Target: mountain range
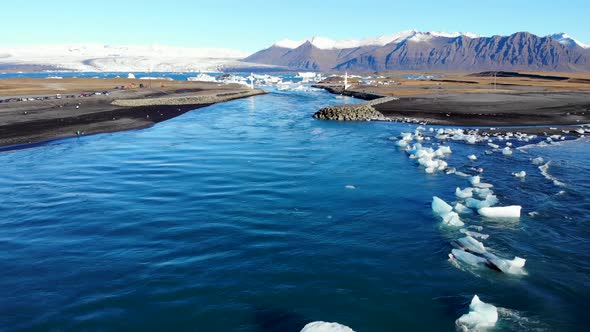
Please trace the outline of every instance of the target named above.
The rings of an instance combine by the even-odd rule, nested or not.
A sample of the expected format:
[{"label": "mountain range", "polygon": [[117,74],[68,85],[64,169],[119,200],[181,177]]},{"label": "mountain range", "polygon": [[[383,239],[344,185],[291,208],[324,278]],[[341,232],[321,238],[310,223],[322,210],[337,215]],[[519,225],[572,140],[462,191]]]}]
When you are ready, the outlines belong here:
[{"label": "mountain range", "polygon": [[421,32],[414,30],[409,30],[397,34],[358,40],[332,40],[320,37],[316,37],[300,41],[282,40],[265,49],[244,58],[245,62],[279,66],[298,70],[321,71],[354,71],[359,72],[409,70],[448,70],[471,71],[494,70],[524,70],[586,72],[590,71],[590,45],[586,45],[563,33],[554,34],[549,36],[539,36],[526,32],[520,32],[507,36],[499,36],[483,37],[470,33]]}]

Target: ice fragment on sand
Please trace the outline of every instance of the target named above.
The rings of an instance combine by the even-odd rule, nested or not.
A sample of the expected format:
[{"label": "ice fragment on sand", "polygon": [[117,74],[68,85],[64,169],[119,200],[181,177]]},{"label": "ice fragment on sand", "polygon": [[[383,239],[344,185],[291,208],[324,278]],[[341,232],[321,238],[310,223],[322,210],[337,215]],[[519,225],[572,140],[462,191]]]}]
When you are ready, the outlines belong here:
[{"label": "ice fragment on sand", "polygon": [[300,332],[355,332],[350,327],[337,323],[333,323],[320,321],[316,321],[306,324]]},{"label": "ice fragment on sand", "polygon": [[478,210],[479,214],[485,217],[492,218],[520,218],[521,208],[523,207],[514,205],[516,206],[493,207],[483,207]]},{"label": "ice fragment on sand", "polygon": [[455,322],[458,328],[463,331],[479,331],[494,327],[498,319],[498,311],[496,307],[490,304],[481,301],[476,294],[473,298],[469,307],[469,313],[463,315]]}]

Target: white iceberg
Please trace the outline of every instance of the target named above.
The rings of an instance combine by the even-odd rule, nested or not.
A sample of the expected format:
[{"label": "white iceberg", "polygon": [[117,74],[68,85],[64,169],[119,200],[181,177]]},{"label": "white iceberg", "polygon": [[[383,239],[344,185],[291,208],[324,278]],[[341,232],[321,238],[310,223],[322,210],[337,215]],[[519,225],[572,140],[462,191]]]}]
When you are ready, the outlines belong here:
[{"label": "white iceberg", "polygon": [[473,155],[469,155],[468,158],[468,159],[472,161],[476,161],[478,159],[477,156],[476,156],[472,154]]},{"label": "white iceberg", "polygon": [[527,174],[526,173],[525,171],[522,171],[518,172],[512,173],[513,176],[519,178],[525,178]]},{"label": "white iceberg", "polygon": [[467,229],[460,229],[460,232],[468,236],[470,236],[473,238],[479,238],[483,240],[485,240],[489,238],[489,235],[487,234],[483,234],[478,232],[466,230]]},{"label": "white iceberg", "polygon": [[454,207],[455,212],[459,213],[460,214],[465,214],[472,213],[472,210],[467,207],[464,205],[460,203],[456,203]]},{"label": "white iceberg", "polygon": [[317,321],[306,324],[300,332],[355,332],[349,327],[338,323],[330,322]]},{"label": "white iceberg", "polygon": [[521,211],[522,207],[515,205],[514,206],[494,207],[482,207],[478,209],[478,213],[484,217],[493,218],[520,218]]},{"label": "white iceberg", "polygon": [[485,258],[478,256],[472,254],[463,250],[457,249],[452,249],[451,254],[449,254],[450,261],[451,260],[455,259],[465,264],[473,266],[477,266],[481,264],[485,264],[488,262]]},{"label": "white iceberg", "polygon": [[483,244],[472,237],[471,236],[467,236],[457,240],[457,241],[461,246],[463,248],[467,251],[478,254],[483,255],[487,252],[486,248]]},{"label": "white iceberg", "polygon": [[441,199],[435,196],[434,197],[431,205],[434,213],[443,219],[443,223],[453,226],[463,226],[464,224],[460,219],[458,213],[454,212],[452,206],[451,206]]},{"label": "white iceberg", "polygon": [[490,304],[481,301],[477,295],[475,295],[472,300],[469,307],[469,313],[463,315],[455,322],[458,328],[463,331],[481,331],[495,326],[495,325],[498,320],[498,311],[496,307]]},{"label": "white iceberg", "polygon": [[469,182],[473,185],[479,184],[481,180],[482,179],[478,176],[473,176],[469,178]]},{"label": "white iceberg", "polygon": [[512,149],[511,151],[510,147],[504,147],[506,148],[502,149],[502,154],[508,156],[508,155],[512,155]]},{"label": "white iceberg", "polygon": [[498,200],[496,196],[494,195],[489,195],[483,200],[478,200],[473,198],[469,198],[465,200],[465,205],[470,208],[475,209],[480,209],[493,206],[494,205],[498,204]]},{"label": "white iceberg", "polygon": [[471,198],[473,195],[473,188],[466,188],[463,190],[462,190],[458,187],[457,186],[455,193],[456,196],[461,199]]}]

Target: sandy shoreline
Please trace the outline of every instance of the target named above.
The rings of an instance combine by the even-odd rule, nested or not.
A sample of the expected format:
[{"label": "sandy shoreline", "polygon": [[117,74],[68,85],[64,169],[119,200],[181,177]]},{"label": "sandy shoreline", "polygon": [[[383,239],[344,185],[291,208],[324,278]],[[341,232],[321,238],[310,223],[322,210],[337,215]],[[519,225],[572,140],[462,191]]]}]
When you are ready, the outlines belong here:
[{"label": "sandy shoreline", "polygon": [[[56,91],[76,95],[76,98],[68,98],[11,102],[0,103],[0,146],[12,146],[35,143],[76,136],[145,128],[196,109],[208,106],[214,103],[263,94],[263,90],[256,89],[251,90],[241,85],[230,84],[226,85],[202,82],[151,82],[157,88],[135,88],[127,90],[111,90],[108,95],[96,95],[85,97],[79,97],[79,88],[84,87],[84,91],[88,91],[87,79],[80,81],[72,79],[67,82],[58,82],[59,90],[51,91],[51,82],[41,79],[44,86],[40,88],[31,87],[26,90],[27,96],[41,96]],[[107,87],[119,85],[119,81],[100,80],[99,85],[94,86],[94,91],[101,91]],[[0,94],[15,96],[14,91],[0,90]],[[0,86],[6,86],[7,82],[0,82]],[[28,80],[36,84],[35,80]]]}]

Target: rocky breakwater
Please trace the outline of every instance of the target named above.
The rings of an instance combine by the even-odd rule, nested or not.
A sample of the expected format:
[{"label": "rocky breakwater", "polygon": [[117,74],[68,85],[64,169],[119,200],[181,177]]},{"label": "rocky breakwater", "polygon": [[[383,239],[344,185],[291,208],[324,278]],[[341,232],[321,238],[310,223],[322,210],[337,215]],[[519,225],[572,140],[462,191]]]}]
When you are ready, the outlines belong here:
[{"label": "rocky breakwater", "polygon": [[386,97],[352,105],[345,105],[329,106],[321,109],[314,114],[313,117],[319,119],[326,120],[349,121],[363,121],[386,120],[385,116],[374,108],[373,105],[398,99],[394,97]]}]

